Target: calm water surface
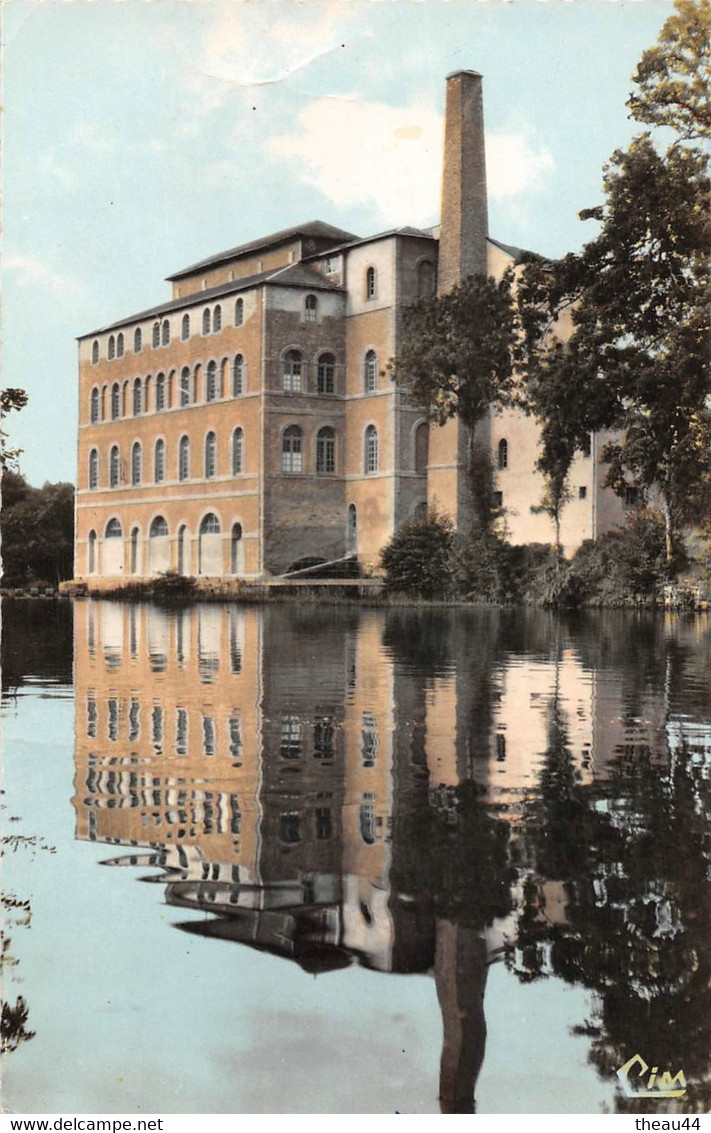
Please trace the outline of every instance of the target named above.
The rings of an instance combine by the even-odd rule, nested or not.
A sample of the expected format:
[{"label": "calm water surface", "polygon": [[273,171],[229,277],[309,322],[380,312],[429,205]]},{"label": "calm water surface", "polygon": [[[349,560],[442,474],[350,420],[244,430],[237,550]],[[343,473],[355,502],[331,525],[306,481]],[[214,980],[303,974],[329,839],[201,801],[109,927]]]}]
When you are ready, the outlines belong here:
[{"label": "calm water surface", "polygon": [[[710,883],[711,631],[708,619],[608,613],[569,620],[539,612],[408,611],[276,606],[197,605],[180,611],[105,602],[48,603],[8,601],[3,604],[3,885],[5,917],[4,1109],[19,1112],[419,1112],[706,1112],[711,1101]],[[615,1071],[634,1055],[688,1081],[684,1099],[640,1100],[625,1095]]]}]

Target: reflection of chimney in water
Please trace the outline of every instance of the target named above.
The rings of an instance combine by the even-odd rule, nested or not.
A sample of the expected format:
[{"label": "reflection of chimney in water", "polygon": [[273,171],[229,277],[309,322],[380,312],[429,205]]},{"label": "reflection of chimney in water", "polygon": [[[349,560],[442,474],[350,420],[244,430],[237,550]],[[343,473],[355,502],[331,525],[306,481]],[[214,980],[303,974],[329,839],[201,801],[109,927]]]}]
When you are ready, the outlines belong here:
[{"label": "reflection of chimney in water", "polygon": [[435,980],[443,1021],[443,1044],[440,1068],[440,1107],[442,1113],[475,1113],[475,1087],[484,1057],[486,1038],[486,1025],[483,1006],[485,985],[488,971],[486,944],[479,931],[444,919],[437,919],[436,927]]},{"label": "reflection of chimney in water", "polygon": [[446,105],[438,288],[440,295],[448,292],[462,280],[471,274],[487,274],[486,243],[488,232],[482,77],[475,71],[459,71],[447,76]]}]

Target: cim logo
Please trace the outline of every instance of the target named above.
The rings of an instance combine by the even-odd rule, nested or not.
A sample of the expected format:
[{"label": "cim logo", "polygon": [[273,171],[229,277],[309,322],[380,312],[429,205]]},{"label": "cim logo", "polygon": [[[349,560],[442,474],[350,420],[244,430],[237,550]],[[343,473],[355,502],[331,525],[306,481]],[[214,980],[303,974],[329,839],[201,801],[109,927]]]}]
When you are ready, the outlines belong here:
[{"label": "cim logo", "polygon": [[[659,1076],[657,1066],[650,1067],[639,1054],[634,1054],[616,1073],[627,1096],[633,1098],[680,1098],[684,1096],[686,1091],[686,1081],[684,1073],[680,1070],[672,1077],[670,1071],[666,1070]],[[634,1083],[630,1081],[630,1075],[636,1065],[634,1076]],[[644,1077],[649,1072],[649,1076],[645,1083]]]}]

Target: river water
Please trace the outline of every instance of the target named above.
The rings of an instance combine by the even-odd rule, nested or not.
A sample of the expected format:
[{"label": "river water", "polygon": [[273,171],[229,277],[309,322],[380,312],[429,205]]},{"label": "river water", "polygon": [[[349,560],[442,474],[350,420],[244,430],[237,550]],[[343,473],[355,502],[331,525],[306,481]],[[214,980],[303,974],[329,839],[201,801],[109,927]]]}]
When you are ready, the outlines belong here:
[{"label": "river water", "polygon": [[[350,607],[199,605],[180,610],[96,601],[46,602],[3,602],[3,758],[4,1046],[3,1107],[19,1113],[370,1113],[707,1112],[711,1098],[710,886],[711,626],[708,617],[605,612],[566,619],[540,611],[366,610]],[[658,1096],[656,1076],[681,1097]],[[624,1086],[616,1072],[637,1054]]]}]

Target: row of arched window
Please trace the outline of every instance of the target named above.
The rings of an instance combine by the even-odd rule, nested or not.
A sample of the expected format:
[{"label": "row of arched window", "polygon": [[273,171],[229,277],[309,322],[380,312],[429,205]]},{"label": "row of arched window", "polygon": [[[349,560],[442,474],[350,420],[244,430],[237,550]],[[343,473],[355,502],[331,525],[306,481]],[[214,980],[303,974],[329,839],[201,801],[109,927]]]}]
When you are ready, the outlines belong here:
[{"label": "row of arched window", "polygon": [[[223,309],[221,303],[211,307],[205,307],[202,313],[202,336],[218,333],[223,329]],[[154,320],[151,332],[151,348],[156,349],[170,345],[171,340],[171,325],[169,319]],[[123,331],[109,336],[107,342],[107,360],[123,357],[125,352],[125,337]],[[241,297],[235,300],[233,319],[234,326],[238,327],[244,324],[244,301]],[[180,336],[182,341],[188,341],[191,336],[191,316],[186,312],[182,317],[180,325]],[[133,333],[133,354],[141,353],[143,346],[143,335],[141,327],[136,327]],[[100,357],[100,342],[96,338],[92,344],[92,364],[98,364]],[[315,321],[317,308],[313,306],[313,319],[305,312],[305,321]]]},{"label": "row of arched window", "polygon": [[[205,435],[203,451],[203,475],[206,480],[218,476],[218,447],[216,434],[212,430]],[[129,477],[131,485],[137,486],[150,481],[148,471],[144,468],[143,445],[137,440],[131,447]],[[243,429],[238,426],[233,430],[230,442],[232,475],[241,475],[245,470],[245,442]],[[166,443],[163,438],[158,438],[153,448],[152,482],[157,484],[165,482],[167,473],[167,460]],[[191,479],[191,451],[190,438],[185,435],[179,439],[177,454],[177,480],[182,481]],[[108,487],[113,488],[120,487],[124,480],[121,452],[118,445],[112,445],[109,451],[108,464]],[[89,454],[88,485],[91,490],[99,489],[101,481],[99,449],[92,448]]]},{"label": "row of arched window", "polygon": [[[165,439],[157,438],[153,448],[152,478],[144,465],[143,444],[136,440],[131,448],[128,481],[133,487],[149,482],[158,484],[165,482],[167,473],[167,453]],[[281,446],[281,471],[286,474],[300,474],[309,470],[305,467],[304,434],[300,425],[289,425],[283,430]],[[323,475],[336,474],[336,430],[326,425],[316,433],[315,472]],[[363,470],[366,475],[380,471],[380,446],[377,428],[371,423],[364,432]],[[218,443],[215,431],[209,431],[203,441],[202,478],[211,480],[219,475]],[[244,430],[238,426],[233,430],[230,441],[230,461],[231,475],[236,476],[246,472]],[[176,471],[178,482],[192,479],[191,444],[188,435],[183,435],[178,442]],[[108,487],[117,489],[126,481],[120,447],[116,444],[111,446],[108,457]],[[90,490],[97,490],[101,485],[100,453],[96,447],[89,451],[88,484]]]},{"label": "row of arched window", "polygon": [[[157,374],[154,382],[151,375],[114,383],[110,387],[93,387],[90,394],[90,422],[95,423],[109,419],[116,420],[130,415],[137,416],[152,411],[159,412],[179,406],[182,407],[198,403],[202,383],[202,367],[199,363],[192,370],[185,365],[178,376],[177,370]],[[205,403],[229,396],[236,397],[244,395],[246,382],[246,363],[243,354],[237,354],[231,361],[225,357],[220,364],[213,360],[206,365],[202,393]]]},{"label": "row of arched window", "polygon": [[[237,397],[246,393],[246,360],[240,352],[232,359],[210,360],[204,368],[199,363],[192,369],[185,365],[180,372],[158,373],[154,381],[151,375],[114,383],[110,387],[93,387],[90,393],[90,422],[94,424],[109,419],[113,421],[130,415],[138,416],[151,411],[160,412],[177,406],[182,407],[198,404],[201,392],[205,404],[228,396]],[[295,393],[307,392],[308,364],[302,351],[293,347],[285,352],[282,359],[282,391]],[[315,385],[317,394],[326,396],[336,393],[336,357],[329,351],[320,353],[316,359]],[[363,388],[365,393],[377,392],[378,385],[378,361],[376,351],[371,348],[363,356]]]},{"label": "row of arched window", "polygon": [[[198,571],[203,574],[205,566],[209,566],[208,548],[203,545],[203,539],[208,536],[221,535],[221,526],[218,516],[211,512],[204,516],[199,526],[198,563]],[[181,524],[177,533],[177,570],[183,574],[189,568],[188,529],[186,524]],[[240,522],[235,522],[231,529],[231,572],[238,573],[242,569],[241,558],[241,545],[243,530]],[[98,567],[98,536],[95,529],[88,531],[87,540],[88,551],[87,566],[89,574],[97,573]],[[152,520],[149,530],[149,541],[168,537],[170,533],[167,522],[163,516],[157,516]],[[124,536],[122,524],[117,517],[113,517],[107,522],[104,532],[104,540],[109,541],[122,540]],[[130,535],[130,573],[136,573],[138,565],[139,528],[134,526]],[[111,555],[108,560],[116,565],[121,563],[121,557]]]}]

